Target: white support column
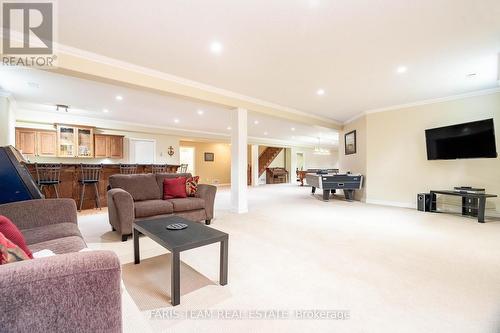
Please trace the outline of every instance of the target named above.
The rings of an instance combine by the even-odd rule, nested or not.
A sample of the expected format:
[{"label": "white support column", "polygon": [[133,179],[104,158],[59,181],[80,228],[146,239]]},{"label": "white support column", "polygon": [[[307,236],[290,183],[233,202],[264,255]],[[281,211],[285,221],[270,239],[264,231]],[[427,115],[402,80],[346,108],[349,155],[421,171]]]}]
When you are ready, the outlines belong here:
[{"label": "white support column", "polygon": [[247,109],[239,108],[232,112],[232,120],[231,125],[232,129],[231,136],[231,210],[236,213],[240,214],[248,212],[247,187],[247,140]]},{"label": "white support column", "polygon": [[10,103],[6,93],[0,90],[0,146],[13,145],[15,140],[14,129],[15,125],[11,108],[10,107]]},{"label": "white support column", "polygon": [[251,146],[251,156],[252,160],[251,171],[252,169],[251,180],[252,186],[258,186],[259,184],[259,145],[255,144]]},{"label": "white support column", "polygon": [[293,184],[297,183],[296,182],[297,177],[296,173],[297,167],[297,153],[296,148],[292,147],[290,149],[290,161],[289,182]]}]

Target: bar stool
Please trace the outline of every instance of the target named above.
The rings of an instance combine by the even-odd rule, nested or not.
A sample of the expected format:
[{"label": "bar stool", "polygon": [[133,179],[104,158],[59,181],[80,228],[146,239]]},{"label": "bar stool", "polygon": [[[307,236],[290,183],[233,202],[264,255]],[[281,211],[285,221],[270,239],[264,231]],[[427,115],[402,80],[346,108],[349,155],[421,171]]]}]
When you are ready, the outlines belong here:
[{"label": "bar stool", "polygon": [[152,172],[153,174],[160,173],[166,173],[167,171],[167,164],[152,164],[151,166]]},{"label": "bar stool", "polygon": [[123,174],[136,174],[137,172],[137,164],[120,164],[120,173]]},{"label": "bar stool", "polygon": [[179,173],[186,173],[188,168],[188,164],[181,164],[179,168]]},{"label": "bar stool", "polygon": [[86,185],[94,184],[95,194],[95,201],[97,208],[101,209],[99,194],[98,186],[102,169],[102,164],[80,164],[80,177],[79,182],[82,186],[81,192],[80,199],[79,211],[83,210],[82,209],[84,198]]},{"label": "bar stool", "polygon": [[35,163],[35,166],[37,178],[37,184],[41,192],[43,193],[43,189],[46,185],[48,187],[53,186],[55,191],[56,197],[59,198],[59,194],[58,187],[60,183],[60,175],[62,164],[41,164]]}]

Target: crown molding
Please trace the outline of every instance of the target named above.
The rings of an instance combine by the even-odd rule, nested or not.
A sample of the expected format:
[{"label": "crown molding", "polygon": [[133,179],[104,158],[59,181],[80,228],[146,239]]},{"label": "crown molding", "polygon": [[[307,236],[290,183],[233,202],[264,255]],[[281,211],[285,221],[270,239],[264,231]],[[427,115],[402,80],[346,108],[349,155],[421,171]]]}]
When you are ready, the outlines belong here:
[{"label": "crown molding", "polygon": [[[187,141],[224,142],[230,143],[231,137],[231,133],[223,133],[164,126],[153,125],[144,123],[104,119],[102,118],[85,115],[77,115],[78,121],[83,125],[94,126],[96,130],[118,132],[123,132],[147,134],[162,135],[172,137],[178,137],[180,141]],[[248,144],[256,144],[285,147],[296,147],[313,148],[317,145],[313,144],[303,143],[266,137],[262,137],[248,136]],[[25,109],[19,110],[19,118],[15,121],[20,122],[43,125],[53,125],[54,121],[43,121],[30,119],[29,113],[36,113],[37,111]],[[337,151],[337,146],[331,145],[323,145],[327,148],[333,151]],[[46,110],[45,112],[53,114],[57,114],[59,112]],[[102,125],[94,123],[97,121],[106,123]],[[61,119],[62,123],[65,120]]]},{"label": "crown molding", "polygon": [[457,100],[486,95],[494,94],[500,92],[500,87],[493,88],[485,89],[460,94],[452,95],[444,97],[437,98],[424,100],[408,103],[391,106],[382,108],[367,110],[362,112],[343,122],[343,125],[349,124],[357,119],[362,117],[368,114],[384,112],[391,111],[432,104],[435,104],[444,102]]},{"label": "crown molding", "polygon": [[55,47],[56,52],[87,60],[101,64],[106,65],[164,80],[185,86],[202,90],[208,92],[243,101],[259,105],[286,113],[308,118],[331,125],[341,127],[341,122],[330,118],[307,112],[293,108],[270,102],[206,84],[184,78],[149,68],[94,53],[61,44],[56,44]]}]

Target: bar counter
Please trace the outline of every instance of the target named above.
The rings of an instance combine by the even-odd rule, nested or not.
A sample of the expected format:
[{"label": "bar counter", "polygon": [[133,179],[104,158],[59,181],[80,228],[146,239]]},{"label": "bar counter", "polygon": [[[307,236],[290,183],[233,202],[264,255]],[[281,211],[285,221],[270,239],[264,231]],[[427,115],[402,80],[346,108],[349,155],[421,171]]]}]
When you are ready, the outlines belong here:
[{"label": "bar counter", "polygon": [[[63,163],[62,166],[60,175],[59,196],[61,198],[73,198],[76,202],[78,207],[80,200],[81,183],[79,183],[80,175],[80,164],[72,163]],[[120,164],[102,164],[103,167],[98,187],[101,207],[107,207],[107,190],[109,177],[114,174],[120,174]],[[95,193],[94,186],[88,186],[87,184],[85,191],[85,198],[83,204],[83,209],[90,209],[95,208]],[[151,164],[137,164],[137,173],[151,173]],[[56,198],[56,195],[53,186],[45,186],[43,193],[48,198]],[[26,167],[33,177],[36,182],[37,176],[34,163],[26,163]],[[167,164],[167,172],[175,174],[180,166]]]}]

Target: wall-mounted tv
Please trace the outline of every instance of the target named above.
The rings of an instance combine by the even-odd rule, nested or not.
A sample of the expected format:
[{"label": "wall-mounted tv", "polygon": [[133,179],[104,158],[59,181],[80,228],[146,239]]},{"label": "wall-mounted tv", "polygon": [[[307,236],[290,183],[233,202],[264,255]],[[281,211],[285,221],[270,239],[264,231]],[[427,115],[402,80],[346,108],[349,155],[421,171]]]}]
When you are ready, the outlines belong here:
[{"label": "wall-mounted tv", "polygon": [[484,120],[431,129],[425,131],[426,136],[427,156],[428,160],[449,159],[484,158],[496,158],[497,156],[493,118]]}]

